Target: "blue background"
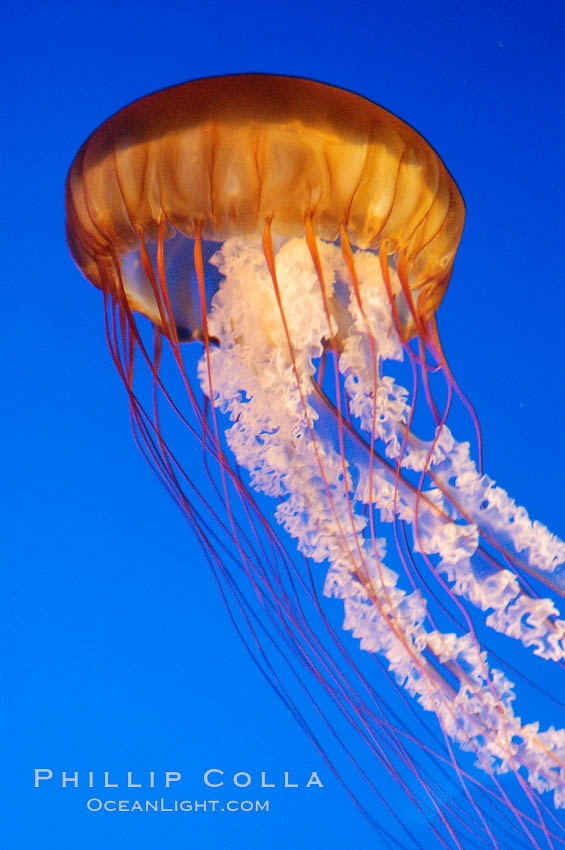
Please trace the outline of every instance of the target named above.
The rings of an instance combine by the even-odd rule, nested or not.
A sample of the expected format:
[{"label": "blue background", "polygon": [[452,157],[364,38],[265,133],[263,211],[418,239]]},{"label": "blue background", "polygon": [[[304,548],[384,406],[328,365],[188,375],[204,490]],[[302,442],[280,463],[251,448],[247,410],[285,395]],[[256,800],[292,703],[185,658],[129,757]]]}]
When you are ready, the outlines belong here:
[{"label": "blue background", "polygon": [[[101,296],[82,279],[69,257],[64,240],[63,181],[80,143],[102,120],[139,95],[195,77],[248,70],[309,76],[358,91],[409,121],[436,147],[459,184],[467,205],[467,222],[451,286],[439,315],[443,342],[454,373],[477,408],[485,437],[485,469],[539,520],[563,535],[564,310],[563,263],[564,20],[561,2],[501,2],[286,2],[118,3],[9,4],[0,31],[2,51],[3,171],[2,332],[3,564],[4,698],[3,816],[0,822],[0,847],[12,850],[91,848],[111,850],[309,848],[336,850],[379,843],[286,710],[259,676],[233,632],[209,571],[180,515],[138,455],[129,430],[126,398],[105,347]],[[204,799],[203,769],[289,771],[302,780],[318,769],[326,789],[272,792],[270,815],[93,815],[84,810],[84,789],[32,788],[33,767],[72,771],[182,770],[184,797]]]}]

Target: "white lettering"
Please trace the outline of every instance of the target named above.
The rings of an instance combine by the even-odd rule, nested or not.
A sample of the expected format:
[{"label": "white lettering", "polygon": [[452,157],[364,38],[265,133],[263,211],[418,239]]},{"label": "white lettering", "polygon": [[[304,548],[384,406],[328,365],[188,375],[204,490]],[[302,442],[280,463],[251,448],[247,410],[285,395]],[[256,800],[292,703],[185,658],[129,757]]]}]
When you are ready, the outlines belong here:
[{"label": "white lettering", "polygon": [[217,769],[210,769],[205,772],[203,779],[206,785],[210,787],[219,787],[224,785],[223,780],[216,782],[210,781],[211,774],[217,774],[220,776],[224,776],[224,771]]},{"label": "white lettering", "polygon": [[298,784],[290,783],[289,780],[289,772],[285,772],[284,774],[285,780],[284,787],[287,788],[299,788]]},{"label": "white lettering", "polygon": [[313,785],[317,785],[319,787],[324,787],[324,786],[318,775],[316,771],[313,771],[306,785],[307,788]]},{"label": "white lettering", "polygon": [[109,772],[107,771],[108,772],[104,772],[104,787],[107,788],[115,788],[119,787],[117,783],[110,783],[109,778]]},{"label": "white lettering", "polygon": [[102,807],[102,801],[97,798],[92,798],[87,801],[87,808],[91,811],[99,811]]},{"label": "white lettering", "polygon": [[165,786],[169,789],[171,782],[178,782],[181,778],[181,772],[170,772],[168,770],[165,774]]},{"label": "white lettering", "polygon": [[[238,787],[245,787],[249,786],[251,782],[251,777],[249,773],[243,772],[239,772],[234,775],[233,780],[234,784]],[[239,781],[239,777],[244,777],[243,781]]]},{"label": "white lettering", "polygon": [[77,770],[71,775],[67,775],[66,771],[62,771],[61,778],[61,787],[66,787],[70,783],[74,784],[74,788],[79,786],[79,775]]},{"label": "white lettering", "polygon": [[130,770],[127,775],[128,777],[128,781],[127,786],[131,788],[140,788],[143,786],[139,783],[133,783],[133,774]]},{"label": "white lettering", "polygon": [[266,772],[261,772],[261,787],[264,788],[274,788],[276,784],[272,783],[267,783],[266,778]]},{"label": "white lettering", "polygon": [[34,773],[35,775],[34,787],[39,787],[39,782],[52,779],[53,775],[52,770],[48,769],[35,769]]}]

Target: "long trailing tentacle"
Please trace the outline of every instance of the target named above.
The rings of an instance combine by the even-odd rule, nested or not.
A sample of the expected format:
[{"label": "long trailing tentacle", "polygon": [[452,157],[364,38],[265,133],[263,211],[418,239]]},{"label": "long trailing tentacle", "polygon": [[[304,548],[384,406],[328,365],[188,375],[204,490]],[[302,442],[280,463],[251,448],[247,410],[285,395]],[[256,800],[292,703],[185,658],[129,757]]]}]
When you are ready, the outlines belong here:
[{"label": "long trailing tentacle", "polygon": [[[558,802],[563,767],[558,735],[521,725],[513,713],[510,683],[488,664],[462,596],[485,609],[494,601],[505,614],[486,622],[511,635],[514,621],[508,610],[520,600],[520,612],[536,612],[535,629],[518,635],[538,653],[559,654],[560,622],[523,582],[511,584],[508,566],[535,562],[538,554],[531,535],[544,535],[532,526],[528,546],[508,548],[517,534],[513,528],[504,540],[492,512],[468,499],[457,477],[461,464],[469,478],[468,460],[445,426],[453,393],[462,397],[446,364],[434,323],[424,325],[407,282],[401,254],[394,264],[382,249],[379,257],[353,251],[342,225],[341,249],[316,240],[311,217],[306,217],[306,240],[293,240],[275,252],[268,218],[261,241],[231,240],[212,261],[225,278],[209,315],[206,307],[205,266],[198,226],[194,242],[194,263],[199,292],[204,353],[198,367],[203,396],[191,385],[168,291],[164,217],[161,221],[154,266],[140,234],[140,258],[158,308],[160,325],[151,355],[123,289],[116,296],[117,312],[107,307],[109,346],[129,396],[134,433],[142,451],[190,522],[207,555],[230,614],[253,659],[333,769],[337,769],[278,671],[278,658],[303,694],[311,689],[300,670],[305,669],[374,757],[402,788],[441,847],[480,846],[481,836],[493,847],[565,845],[562,827],[523,776],[539,791],[554,788]],[[389,668],[386,674],[403,707],[399,715],[386,705],[325,618],[309,559],[330,562],[326,591],[343,598],[348,627],[372,653],[381,653]],[[211,491],[228,518],[224,523],[187,473],[186,464],[166,438],[170,413],[200,442]],[[307,556],[301,573],[252,496],[246,482],[276,499],[275,515]],[[384,807],[388,805],[371,778],[371,771],[345,743],[312,694],[312,710]],[[393,537],[412,593],[399,589],[399,578],[385,563],[385,541],[377,536],[379,518],[392,523]],[[382,370],[390,356],[409,360],[413,387],[412,398]],[[164,335],[185,389],[188,406],[168,388],[160,334]],[[420,385],[436,431],[427,443],[414,435]],[[491,779],[487,785],[458,763],[451,740],[470,750]],[[530,808],[517,808],[493,769],[514,772]],[[145,409],[136,390],[136,356],[149,369],[151,405]],[[439,599],[437,617],[421,596],[432,580],[455,609],[449,611]],[[402,686],[439,717],[439,737],[402,692]],[[386,846],[418,846],[418,838],[399,820],[407,845],[380,825]],[[446,403],[437,405],[430,379],[439,366],[447,381]],[[402,325],[402,309],[421,332],[422,343],[414,349]],[[501,493],[476,472],[484,491],[501,505]],[[445,783],[462,790],[466,805],[451,800]],[[406,545],[409,525],[424,568]],[[489,583],[475,571],[478,561],[489,565]],[[401,714],[407,711],[423,734],[416,736]],[[441,632],[446,617],[454,622],[456,634]],[[244,289],[249,273],[252,277],[253,304]],[[221,413],[232,418],[224,438]],[[434,774],[440,766],[445,773],[443,789]],[[343,281],[350,292],[349,303],[343,303]],[[329,351],[334,369],[323,369]],[[356,799],[364,814],[371,819],[367,806]],[[427,347],[436,365],[427,364]]]}]

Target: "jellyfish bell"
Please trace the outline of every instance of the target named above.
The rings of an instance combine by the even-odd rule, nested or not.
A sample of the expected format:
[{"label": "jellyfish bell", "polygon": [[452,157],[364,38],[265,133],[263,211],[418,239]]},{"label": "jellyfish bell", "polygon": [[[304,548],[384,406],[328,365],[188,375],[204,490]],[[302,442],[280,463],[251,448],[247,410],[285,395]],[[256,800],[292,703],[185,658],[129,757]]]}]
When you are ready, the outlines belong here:
[{"label": "jellyfish bell", "polygon": [[[441,346],[435,316],[449,281],[464,221],[464,204],[456,185],[438,155],[410,126],[380,107],[353,93],[309,80],[265,75],[241,75],[194,81],[141,98],[102,124],[81,147],[69,172],[66,191],[67,233],[72,256],[86,277],[104,292],[106,328],[111,353],[128,393],[135,439],[202,542],[237,628],[258,666],[320,749],[319,738],[278,668],[287,665],[301,690],[311,693],[312,681],[354,733],[366,753],[345,747],[374,797],[372,804],[351,795],[386,840],[402,846],[422,846],[371,777],[378,765],[393,775],[437,846],[554,846],[565,843],[565,835],[544,792],[552,792],[555,807],[565,805],[565,731],[517,715],[505,639],[560,672],[565,652],[565,625],[555,604],[563,590],[564,544],[513,502],[472,460],[469,443],[456,441],[447,423],[456,398],[475,416],[451,372]],[[324,614],[316,579],[325,569],[324,594],[343,600],[346,627],[369,657],[381,662],[393,697],[391,702],[343,644]],[[319,711],[337,748],[344,742],[324,712]],[[400,832],[392,838],[380,815],[385,809]],[[199,467],[183,443],[202,446]],[[493,633],[495,651],[485,651],[483,634]],[[187,353],[198,340],[198,363]],[[464,758],[471,753],[481,778]]]},{"label": "jellyfish bell", "polygon": [[[262,234],[267,223],[271,234],[286,238],[304,236],[307,221],[319,239],[335,241],[343,229],[352,246],[383,250],[387,257],[401,250],[414,306],[424,321],[432,316],[447,286],[464,219],[464,206],[458,189],[438,156],[414,130],[387,111],[350,92],[309,80],[265,75],[243,75],[194,81],[140,99],[116,114],[91,135],[74,160],[67,180],[67,231],[72,255],[84,274],[98,287],[118,291],[116,256],[121,260],[139,247],[140,234],[147,240],[168,239],[176,235],[220,242],[232,236]],[[162,320],[150,292],[141,292],[127,273],[122,284],[132,307],[148,314],[158,325]]]}]

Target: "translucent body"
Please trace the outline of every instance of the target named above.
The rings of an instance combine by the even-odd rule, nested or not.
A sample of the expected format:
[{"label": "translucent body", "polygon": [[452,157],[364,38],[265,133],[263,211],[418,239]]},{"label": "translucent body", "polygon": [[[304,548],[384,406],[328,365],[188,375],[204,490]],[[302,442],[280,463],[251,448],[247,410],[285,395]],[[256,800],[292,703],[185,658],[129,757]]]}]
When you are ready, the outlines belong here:
[{"label": "translucent body", "polygon": [[[565,546],[487,477],[446,425],[455,396],[472,412],[450,372],[439,341],[434,315],[449,280],[463,222],[464,206],[453,180],[427,143],[399,119],[354,94],[306,80],[244,75],[189,83],[135,102],[101,126],[80,149],[67,180],[67,228],[72,255],[91,281],[104,290],[108,346],[129,395],[134,437],[201,541],[238,631],[258,666],[332,765],[333,752],[306,720],[294,687],[302,689],[316,708],[322,690],[325,706],[317,711],[334,747],[342,747],[374,796],[367,803],[352,795],[384,839],[395,846],[552,847],[565,843],[565,833],[542,795],[550,791],[557,808],[565,803],[565,732],[517,712],[513,687],[525,655],[561,674],[565,653],[565,624],[555,604],[564,587]],[[382,819],[389,802],[379,789],[378,767],[394,778],[428,830],[421,844],[400,812],[390,812],[402,834],[391,837]],[[355,660],[327,621],[318,590],[322,573],[323,592],[343,601],[345,621],[369,659],[383,665],[380,679]],[[495,652],[485,652],[484,632],[495,639]],[[481,779],[458,750],[473,755]],[[198,356],[182,342],[199,339]],[[543,691],[544,671],[531,687]]]},{"label": "translucent body", "polygon": [[[222,242],[227,236],[260,233],[270,219],[273,234],[286,237],[304,235],[305,219],[310,216],[318,238],[334,241],[344,225],[352,245],[364,248],[385,246],[388,255],[401,250],[405,257],[408,282],[420,300],[419,310],[427,320],[439,304],[448,282],[463,225],[464,207],[459,191],[439,157],[413,129],[382,108],[350,92],[308,80],[261,75],[243,75],[195,81],[145,97],[122,110],[98,128],[80,150],[69,172],[66,201],[68,240],[77,264],[96,286],[117,288],[111,255],[123,255],[138,243],[139,231],[155,240],[161,218],[184,234],[193,237],[199,224],[203,238]],[[147,312],[147,304],[133,303],[134,308]],[[156,312],[150,310],[152,321],[160,321]]]}]

